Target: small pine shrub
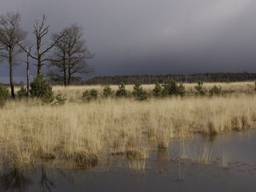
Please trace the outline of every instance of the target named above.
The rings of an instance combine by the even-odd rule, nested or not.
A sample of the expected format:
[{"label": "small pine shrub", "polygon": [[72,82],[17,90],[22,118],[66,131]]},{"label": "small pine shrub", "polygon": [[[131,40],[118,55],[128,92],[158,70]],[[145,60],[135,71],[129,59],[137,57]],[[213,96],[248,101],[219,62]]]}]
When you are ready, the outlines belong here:
[{"label": "small pine shrub", "polygon": [[0,107],[3,106],[9,97],[10,96],[8,88],[0,85]]},{"label": "small pine shrub", "polygon": [[82,96],[83,100],[89,101],[94,100],[96,100],[98,97],[98,91],[95,89],[90,89],[92,90],[88,90],[84,91]]},{"label": "small pine shrub", "polygon": [[177,94],[178,87],[176,81],[172,80],[167,83],[163,85],[163,96],[167,96],[174,95],[176,92]]},{"label": "small pine shrub", "polygon": [[125,85],[123,82],[121,85],[120,83],[118,90],[116,92],[116,96],[119,97],[127,97],[128,95],[128,93],[125,87]]},{"label": "small pine shrub", "polygon": [[9,95],[9,91],[8,88],[0,85],[0,98],[2,99],[6,99],[4,100],[8,99]]},{"label": "small pine shrub", "polygon": [[201,95],[202,96],[206,94],[205,91],[205,89],[203,87],[203,82],[199,81],[201,82],[197,82],[199,83],[195,86],[196,93],[197,95]]},{"label": "small pine shrub", "polygon": [[22,87],[18,90],[17,95],[19,99],[21,99],[25,97],[27,97],[27,91],[25,87],[24,86],[20,86]]},{"label": "small pine shrub", "polygon": [[90,89],[90,94],[93,98],[97,99],[98,95],[98,91],[96,89],[92,89],[91,91]]},{"label": "small pine shrub", "polygon": [[147,95],[146,91],[144,91],[142,86],[139,84],[135,84],[133,90],[133,92],[132,93],[136,100],[145,100],[147,99]]},{"label": "small pine shrub", "polygon": [[172,95],[179,96],[177,95],[183,96],[185,93],[185,86],[184,88],[183,84],[179,84],[179,86],[176,81],[172,80],[167,83],[163,85],[162,95],[165,96],[174,96]]},{"label": "small pine shrub", "polygon": [[209,91],[210,96],[212,96],[217,95],[217,96],[222,94],[222,90],[221,86],[216,86],[216,85],[212,87]]},{"label": "small pine shrub", "polygon": [[154,88],[153,91],[153,96],[158,97],[162,96],[162,86],[158,83],[156,83]]},{"label": "small pine shrub", "polygon": [[107,97],[111,97],[113,94],[113,92],[110,86],[105,86],[103,89],[103,96],[107,98]]},{"label": "small pine shrub", "polygon": [[31,89],[30,91],[31,97],[42,99],[45,102],[52,102],[54,99],[54,95],[52,89],[52,88],[49,83],[45,80],[43,76],[39,75],[41,76],[36,77],[34,81],[31,84]]}]

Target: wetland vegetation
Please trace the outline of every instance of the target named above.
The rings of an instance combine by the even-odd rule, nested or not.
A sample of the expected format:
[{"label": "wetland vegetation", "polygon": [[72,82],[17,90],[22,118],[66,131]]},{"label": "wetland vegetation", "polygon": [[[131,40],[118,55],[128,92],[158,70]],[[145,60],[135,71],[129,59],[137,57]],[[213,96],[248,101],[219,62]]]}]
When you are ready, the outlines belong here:
[{"label": "wetland vegetation", "polygon": [[[154,96],[159,85],[135,86],[113,86],[107,87],[109,94],[106,98],[106,87],[96,86],[92,87],[88,86],[53,87],[53,97],[50,93],[51,101],[40,100],[39,98],[29,98],[24,97],[17,100],[7,100],[0,110],[0,117],[1,165],[6,167],[6,162],[20,166],[33,165],[40,165],[43,161],[60,168],[67,166],[85,168],[92,167],[111,156],[120,156],[129,159],[147,159],[150,155],[150,151],[157,149],[168,149],[172,139],[185,139],[200,135],[213,140],[216,135],[229,134],[233,131],[245,131],[256,127],[256,98],[254,94],[254,82],[248,83],[221,84],[214,86],[210,84],[203,85],[198,84],[183,84],[184,93],[180,95],[172,94],[168,96]],[[210,94],[211,87],[222,87],[222,93],[215,95]],[[146,99],[137,99],[138,94],[148,95]],[[117,94],[120,90],[126,94]],[[206,94],[199,94],[203,89]]]}]

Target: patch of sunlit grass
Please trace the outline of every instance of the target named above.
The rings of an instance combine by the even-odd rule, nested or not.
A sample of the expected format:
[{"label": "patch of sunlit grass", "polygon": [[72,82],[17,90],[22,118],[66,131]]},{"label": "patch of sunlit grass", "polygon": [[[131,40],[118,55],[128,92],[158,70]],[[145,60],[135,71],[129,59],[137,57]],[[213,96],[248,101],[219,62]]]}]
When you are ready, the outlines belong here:
[{"label": "patch of sunlit grass", "polygon": [[16,162],[23,164],[37,163],[43,161],[48,161],[71,160],[79,164],[88,162],[94,164],[103,157],[113,154],[118,154],[137,159],[145,159],[148,155],[149,148],[153,146],[163,149],[168,147],[170,139],[180,137],[185,138],[197,133],[207,136],[226,133],[233,130],[238,131],[256,127],[256,97],[252,95],[239,95],[241,96],[213,97],[191,97],[177,98],[151,99],[145,102],[138,102],[131,99],[108,99],[82,103],[69,102],[60,106],[42,105],[37,100],[31,101],[8,102],[4,107],[0,109],[0,131],[1,163],[5,161]]}]

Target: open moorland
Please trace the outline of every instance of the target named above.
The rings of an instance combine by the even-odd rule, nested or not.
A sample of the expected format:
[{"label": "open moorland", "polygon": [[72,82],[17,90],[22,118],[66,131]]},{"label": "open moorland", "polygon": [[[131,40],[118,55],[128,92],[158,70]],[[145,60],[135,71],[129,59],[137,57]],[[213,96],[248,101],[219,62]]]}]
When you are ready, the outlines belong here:
[{"label": "open moorland", "polygon": [[[147,159],[151,150],[160,149],[167,149],[171,140],[175,138],[183,139],[197,135],[212,138],[219,134],[228,134],[232,131],[243,131],[256,127],[256,106],[255,85],[253,81],[243,83],[222,83],[216,84],[208,83],[202,84],[200,89],[197,84],[184,84],[185,90],[181,95],[154,96],[155,85],[139,86],[141,92],[148,96],[137,99],[133,85],[125,86],[126,96],[117,96],[118,86],[110,86],[110,95],[104,96],[105,87],[99,86],[71,86],[66,88],[59,86],[52,87],[56,98],[48,102],[44,102],[39,99],[32,99],[21,98],[14,101],[9,99],[0,109],[0,129],[1,165],[6,167],[6,163],[17,166],[34,165],[49,161],[51,166],[62,167],[90,167],[111,156],[120,156],[130,159]],[[208,94],[215,85],[222,88],[216,92]],[[205,90],[202,94],[199,90]]]}]

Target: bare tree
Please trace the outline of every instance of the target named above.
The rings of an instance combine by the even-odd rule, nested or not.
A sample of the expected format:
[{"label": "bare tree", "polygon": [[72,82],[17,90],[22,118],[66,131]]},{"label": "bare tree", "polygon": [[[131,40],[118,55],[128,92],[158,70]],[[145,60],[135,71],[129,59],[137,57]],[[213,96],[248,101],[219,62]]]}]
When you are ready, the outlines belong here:
[{"label": "bare tree", "polygon": [[[52,72],[53,77],[57,80],[62,80],[64,85],[70,85],[71,81],[80,78],[81,74],[90,72],[91,71],[88,66],[86,60],[92,58],[92,55],[86,46],[83,37],[82,29],[76,25],[71,26],[66,28],[62,31],[53,35],[53,42],[58,42],[54,46],[54,50],[53,57],[51,60],[52,65],[56,70]],[[60,40],[59,37],[64,34]]]},{"label": "bare tree", "polygon": [[14,58],[17,53],[19,53],[20,50],[18,45],[25,39],[26,35],[26,34],[21,28],[20,24],[21,18],[19,14],[17,13],[8,13],[5,15],[1,15],[0,18],[0,43],[4,49],[2,56],[8,60],[9,68],[9,78],[11,90],[11,95],[14,99],[15,97],[14,87],[13,76],[13,70]]},{"label": "bare tree", "polygon": [[[67,86],[67,50],[67,44],[68,42],[67,35],[66,35],[55,45],[54,50],[53,56],[51,59],[51,63],[53,67],[54,65],[54,71],[51,71],[49,75],[50,75],[53,80],[58,81],[63,81],[64,86]],[[53,34],[53,35],[52,39],[55,40],[58,36],[60,34]],[[59,71],[56,71],[57,70]]]},{"label": "bare tree", "polygon": [[46,24],[46,17],[44,14],[41,21],[36,21],[33,27],[33,35],[34,33],[36,43],[35,44],[35,49],[36,49],[34,54],[31,53],[31,50],[29,53],[28,51],[21,43],[20,46],[32,59],[36,60],[37,64],[37,76],[42,74],[42,68],[46,63],[49,59],[46,56],[47,54],[55,45],[63,36],[63,34],[59,34],[59,35],[50,45],[46,46],[45,45],[47,44],[46,41],[47,34],[49,33],[49,25]]},{"label": "bare tree", "polygon": [[26,56],[26,87],[27,87],[26,89],[27,93],[27,97],[29,97],[30,85],[30,58],[32,47],[28,47],[26,53],[27,53]]}]

